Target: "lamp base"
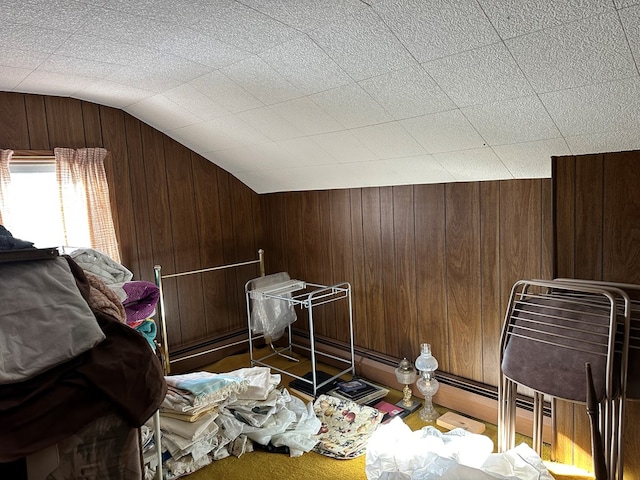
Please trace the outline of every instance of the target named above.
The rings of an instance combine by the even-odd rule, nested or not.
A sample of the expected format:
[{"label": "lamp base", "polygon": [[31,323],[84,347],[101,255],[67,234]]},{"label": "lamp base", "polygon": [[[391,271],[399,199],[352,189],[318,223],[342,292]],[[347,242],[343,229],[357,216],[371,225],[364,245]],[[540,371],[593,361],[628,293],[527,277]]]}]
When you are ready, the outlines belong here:
[{"label": "lamp base", "polygon": [[408,404],[404,399],[397,402],[395,405],[400,407],[404,409],[408,414],[413,413],[421,407],[421,400],[415,397],[411,397]]},{"label": "lamp base", "polygon": [[421,409],[419,413],[419,417],[422,421],[427,422],[435,422],[440,416],[440,415],[433,406],[432,402],[425,402],[425,406]]}]

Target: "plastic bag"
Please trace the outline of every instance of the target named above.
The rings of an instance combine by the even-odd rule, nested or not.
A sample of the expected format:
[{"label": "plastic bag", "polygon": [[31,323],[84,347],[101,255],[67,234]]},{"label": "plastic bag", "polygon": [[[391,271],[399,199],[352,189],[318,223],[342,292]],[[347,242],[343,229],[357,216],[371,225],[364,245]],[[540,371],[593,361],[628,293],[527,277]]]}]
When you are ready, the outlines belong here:
[{"label": "plastic bag", "polygon": [[[286,300],[270,298],[264,298],[259,294],[252,294],[250,291],[251,305],[251,325],[252,331],[256,334],[263,334],[267,342],[271,343],[280,338],[284,333],[287,326],[297,320],[297,316],[293,305]],[[285,272],[282,272],[257,278],[251,281],[251,290],[272,286],[290,280],[289,275]],[[291,298],[291,293],[280,295],[284,298]]]},{"label": "plastic bag", "polygon": [[493,443],[487,436],[470,433],[462,429],[455,429],[443,434],[431,425],[414,432],[397,416],[390,423],[381,425],[371,438],[367,447],[365,471],[368,480],[464,480],[472,478],[476,480],[549,480],[553,479],[540,458],[528,445],[523,444],[504,453],[493,454]]}]

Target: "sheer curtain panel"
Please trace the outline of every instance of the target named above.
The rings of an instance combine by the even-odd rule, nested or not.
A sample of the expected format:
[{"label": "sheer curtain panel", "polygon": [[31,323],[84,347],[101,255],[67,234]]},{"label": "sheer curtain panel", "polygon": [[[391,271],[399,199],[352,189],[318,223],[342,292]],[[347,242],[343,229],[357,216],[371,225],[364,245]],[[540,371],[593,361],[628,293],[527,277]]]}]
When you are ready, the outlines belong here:
[{"label": "sheer curtain panel", "polygon": [[8,217],[9,204],[7,196],[8,194],[8,186],[10,182],[10,176],[9,163],[13,154],[13,150],[0,150],[0,225],[3,224],[3,213]]},{"label": "sheer curtain panel", "polygon": [[107,150],[100,148],[84,148],[80,149],[60,148],[55,148],[54,153],[56,161],[56,173],[60,194],[60,200],[66,244],[70,246],[84,246],[83,239],[88,235],[92,247],[107,255],[117,262],[120,262],[120,258],[109,200],[109,192],[104,165]]}]

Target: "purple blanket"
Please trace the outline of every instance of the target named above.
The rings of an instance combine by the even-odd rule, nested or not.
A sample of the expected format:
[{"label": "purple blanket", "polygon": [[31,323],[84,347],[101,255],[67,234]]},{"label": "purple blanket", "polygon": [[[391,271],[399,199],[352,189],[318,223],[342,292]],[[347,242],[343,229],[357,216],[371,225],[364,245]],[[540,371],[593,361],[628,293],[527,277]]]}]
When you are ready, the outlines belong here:
[{"label": "purple blanket", "polygon": [[125,308],[126,318],[127,324],[133,327],[154,314],[156,306],[159,300],[159,290],[157,286],[151,282],[141,281],[132,281],[123,283],[122,287],[127,295],[126,299],[122,302]]}]

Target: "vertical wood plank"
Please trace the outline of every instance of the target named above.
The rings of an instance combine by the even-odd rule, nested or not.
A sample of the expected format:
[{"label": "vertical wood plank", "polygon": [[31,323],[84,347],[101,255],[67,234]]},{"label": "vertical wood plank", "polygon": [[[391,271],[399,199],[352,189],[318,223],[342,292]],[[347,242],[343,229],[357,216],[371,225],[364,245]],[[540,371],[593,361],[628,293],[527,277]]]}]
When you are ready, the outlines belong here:
[{"label": "vertical wood plank", "polygon": [[86,147],[83,117],[82,112],[82,103],[78,100],[65,97],[49,97],[45,97],[46,118],[49,135],[49,143],[54,147],[79,148]]},{"label": "vertical wood plank", "polygon": [[417,309],[416,250],[415,233],[414,190],[412,186],[393,187],[393,211],[395,242],[395,264],[397,265],[395,286],[398,327],[398,358],[406,357],[412,360],[416,357],[416,353],[420,343],[417,332]]},{"label": "vertical wood plank", "polygon": [[24,95],[18,95],[6,92],[0,92],[0,148],[5,149],[27,149],[31,148],[30,146],[27,113]]},{"label": "vertical wood plank", "polygon": [[575,157],[554,157],[552,161],[553,177],[554,221],[555,243],[556,248],[554,260],[554,277],[565,277],[572,278],[575,273],[574,237],[575,233]]},{"label": "vertical wood plank", "polygon": [[50,143],[49,134],[49,127],[47,121],[45,102],[45,97],[38,95],[32,95],[26,94],[24,98],[27,111],[30,149],[43,150],[53,149],[55,147]]},{"label": "vertical wood plank", "polygon": [[[366,292],[366,308],[368,337],[369,343],[367,347],[377,352],[384,352],[386,344],[386,327],[384,317],[384,303],[382,250],[381,235],[380,204],[380,190],[376,188],[364,188],[362,194],[363,239]],[[396,327],[390,325],[389,328]]]},{"label": "vertical wood plank", "polygon": [[98,105],[90,102],[81,102],[81,107],[84,131],[84,146],[90,148],[99,147],[103,147],[103,143],[101,122],[100,109]]},{"label": "vertical wood plank", "polygon": [[[439,185],[414,185],[415,203],[416,255],[417,327],[418,343],[431,343],[434,356],[438,359],[440,370],[450,371],[449,352],[449,327],[446,297],[446,229],[445,184]],[[413,358],[417,357],[420,351],[418,346],[413,349]]]},{"label": "vertical wood plank", "polygon": [[478,183],[447,184],[445,188],[446,210],[447,303],[449,327],[449,340],[452,347],[449,352],[450,372],[454,374],[478,381],[482,379],[482,364],[476,360],[482,358],[481,321],[480,274],[479,187]]},{"label": "vertical wood plank", "polygon": [[363,210],[362,189],[351,189],[350,196],[351,223],[350,227],[352,242],[351,248],[353,273],[352,286],[353,313],[354,323],[354,334],[356,344],[364,348],[369,348],[370,343],[367,325],[367,305],[366,301],[368,293],[368,286],[366,282],[365,262],[363,214]]},{"label": "vertical wood plank", "polygon": [[400,322],[396,294],[398,286],[397,279],[395,232],[393,187],[381,187],[379,191],[380,199],[380,230],[382,273],[383,301],[384,310],[383,315],[385,334],[385,345],[382,351],[396,359],[399,355],[399,336]]},{"label": "vertical wood plank", "polygon": [[589,261],[576,261],[574,272],[574,278],[597,280],[602,279],[602,260],[603,194],[603,158],[599,155],[577,157],[575,165],[575,229],[574,250],[576,259],[589,259]]},{"label": "vertical wood plank", "polygon": [[499,342],[504,320],[505,300],[502,295],[502,287],[500,275],[500,238],[501,226],[500,207],[501,203],[500,188],[500,182],[481,182],[480,187],[480,194],[481,204],[480,208],[481,222],[480,240],[481,264],[481,295],[482,301],[481,310],[482,332],[482,358],[483,382],[492,385],[497,385],[499,381],[500,363],[500,349]]}]

